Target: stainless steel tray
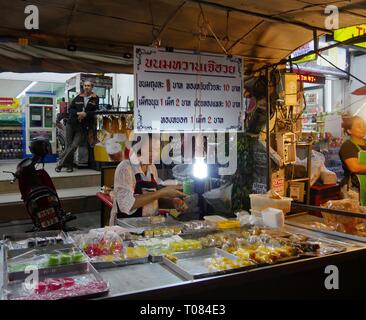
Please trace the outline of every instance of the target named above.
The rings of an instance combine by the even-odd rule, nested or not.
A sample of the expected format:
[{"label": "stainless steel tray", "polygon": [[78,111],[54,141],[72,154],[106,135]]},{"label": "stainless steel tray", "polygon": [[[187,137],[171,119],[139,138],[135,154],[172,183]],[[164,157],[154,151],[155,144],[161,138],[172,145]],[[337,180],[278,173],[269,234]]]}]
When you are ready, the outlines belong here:
[{"label": "stainless steel tray", "polygon": [[165,257],[163,257],[163,264],[164,264],[184,278],[188,280],[210,277],[245,270],[253,268],[253,266],[232,269],[212,272],[211,273],[205,263],[206,258],[213,258],[226,257],[232,260],[236,260],[238,258],[236,256],[225,251],[217,248],[208,248],[206,249],[194,250],[186,252],[177,253],[173,254],[178,258],[176,264]]},{"label": "stainless steel tray", "polygon": [[119,219],[117,220],[117,224],[122,227],[129,229],[140,231],[157,227],[172,226],[182,226],[183,229],[184,224],[181,222],[170,217],[165,218],[163,222],[153,223],[152,219],[150,219],[154,217],[141,217],[139,218],[129,218]]},{"label": "stainless steel tray", "polygon": [[94,261],[90,257],[90,262],[97,270],[103,269],[116,267],[120,267],[130,265],[141,264],[148,263],[149,261],[149,256],[146,256],[146,257],[134,259],[123,259],[111,261]]},{"label": "stainless steel tray", "polygon": [[54,247],[48,247],[33,249],[32,250],[28,249],[9,250],[4,250],[4,254],[3,256],[4,260],[3,264],[4,266],[4,270],[7,275],[6,280],[9,281],[23,280],[30,275],[23,270],[10,272],[9,269],[9,264],[8,260],[20,258],[18,262],[22,264],[31,266],[32,265],[37,266],[36,262],[32,263],[31,259],[29,262],[22,260],[22,257],[24,257],[28,254],[30,259],[39,256],[41,259],[42,255],[53,253],[57,251],[61,253],[64,251],[69,252],[72,250],[82,253],[84,257],[83,261],[78,263],[72,263],[65,265],[52,266],[48,266],[42,265],[37,269],[40,276],[51,276],[55,274],[69,272],[83,272],[87,269],[87,265],[88,257],[80,250],[71,245],[61,246],[57,249]]},{"label": "stainless steel tray", "polygon": [[53,246],[41,247],[34,248],[14,249],[12,250],[8,248],[6,248],[6,255],[7,259],[17,258],[16,257],[27,253],[28,252],[34,252],[39,255],[44,254],[48,254],[53,252],[56,251],[76,250],[80,251],[75,245],[71,244],[57,244]]},{"label": "stainless steel tray", "polygon": [[[44,231],[28,233],[17,233],[5,235],[3,236],[4,242],[10,251],[11,250],[26,249],[30,249],[44,247],[61,245],[71,243],[71,241],[68,237],[63,231],[59,230],[55,230],[51,231]],[[33,247],[28,245],[29,241],[38,238],[48,238],[50,242],[41,245],[34,243]],[[58,238],[62,239],[62,243],[56,243],[49,239],[51,238]]]},{"label": "stainless steel tray", "polygon": [[159,263],[163,262],[163,255],[149,255],[149,261],[153,263]]},{"label": "stainless steel tray", "polygon": [[[52,267],[39,268],[38,270],[39,276],[48,277],[56,275],[61,273],[74,272],[84,272],[88,267],[88,262],[86,261],[81,263],[76,263],[67,265],[63,265]],[[8,281],[15,281],[22,280],[26,279],[29,275],[29,273],[27,273],[19,271],[20,272],[14,272],[8,273]]]},{"label": "stainless steel tray", "polygon": [[[61,295],[59,290],[57,290],[58,296],[51,299],[78,299],[83,298],[83,299],[99,297],[108,294],[109,290],[109,283],[105,281],[95,268],[87,261],[86,268],[75,270],[70,270],[58,273],[52,275],[52,278],[58,277],[56,278],[72,277],[78,282],[98,282],[98,286],[94,286],[93,289],[85,290],[86,288],[78,287],[79,291],[63,295]],[[4,284],[4,289],[3,298],[7,300],[13,300],[17,299],[28,300],[48,300],[47,296],[39,296],[33,293],[30,294],[25,291],[24,286],[24,281],[20,280],[15,281],[6,281]],[[38,280],[42,281],[48,276],[46,275],[40,275]]]}]

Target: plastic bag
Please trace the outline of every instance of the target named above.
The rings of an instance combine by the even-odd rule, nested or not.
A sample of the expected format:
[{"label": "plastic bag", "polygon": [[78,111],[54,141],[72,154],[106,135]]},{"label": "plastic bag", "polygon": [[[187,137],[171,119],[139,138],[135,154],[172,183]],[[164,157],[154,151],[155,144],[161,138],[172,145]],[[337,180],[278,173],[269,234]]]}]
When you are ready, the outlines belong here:
[{"label": "plastic bag", "polygon": [[78,240],[78,244],[89,257],[92,257],[106,255],[118,255],[122,254],[123,248],[123,241],[121,237],[115,232],[111,230],[105,229],[103,233],[97,229],[92,229],[89,233],[84,235]]},{"label": "plastic bag", "polygon": [[[311,167],[311,185],[312,185],[320,178],[321,174],[322,168],[325,168],[324,164],[325,162],[325,158],[323,154],[319,152],[313,150],[312,152]],[[297,158],[296,163],[297,165],[301,165],[307,168],[307,158],[300,160],[302,159]]]},{"label": "plastic bag", "polygon": [[324,185],[325,184],[336,184],[337,182],[337,177],[336,173],[333,172],[329,170],[323,165],[322,169],[321,167],[320,177]]},{"label": "plastic bag", "polygon": [[[365,219],[361,218],[343,216],[334,214],[327,212],[321,211],[322,215],[324,219],[325,224],[337,231],[347,233],[355,234],[360,227],[360,225],[365,224],[366,220],[366,214],[365,215]],[[342,200],[330,200],[321,206],[330,209],[359,213],[366,213],[364,208],[360,206],[358,202],[354,200],[350,199],[344,199]]]},{"label": "plastic bag", "polygon": [[172,172],[174,178],[179,180],[183,180],[187,178],[192,178],[193,176],[193,166],[191,165],[185,164],[181,164],[173,167]]},{"label": "plastic bag", "polygon": [[206,200],[209,205],[213,207],[215,213],[222,213],[227,214],[231,213],[231,199],[233,184],[227,184],[219,188],[213,189],[203,194],[203,198]]},{"label": "plastic bag", "polygon": [[344,185],[341,189],[341,193],[342,199],[351,199],[356,201],[359,202],[359,192],[355,190],[354,191],[351,187],[349,190],[347,185]]},{"label": "plastic bag", "polygon": [[258,215],[253,214],[249,214],[249,212],[245,211],[241,211],[236,213],[235,214],[240,222],[241,227],[242,226],[249,225],[251,226],[256,225],[260,226],[264,223],[263,222],[262,218]]},{"label": "plastic bag", "polygon": [[186,213],[195,213],[199,211],[198,202],[199,198],[197,193],[195,193],[190,195],[186,197],[185,197],[184,201],[187,207],[187,209],[183,212]]}]

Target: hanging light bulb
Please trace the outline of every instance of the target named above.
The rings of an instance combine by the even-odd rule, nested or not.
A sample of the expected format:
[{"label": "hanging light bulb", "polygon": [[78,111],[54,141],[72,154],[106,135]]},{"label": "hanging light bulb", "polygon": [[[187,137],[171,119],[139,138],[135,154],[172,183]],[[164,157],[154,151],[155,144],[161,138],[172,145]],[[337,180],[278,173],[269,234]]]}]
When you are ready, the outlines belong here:
[{"label": "hanging light bulb", "polygon": [[202,157],[197,157],[193,166],[193,174],[195,178],[199,179],[203,179],[207,178],[208,174],[208,170],[207,165],[204,161],[204,158]]}]

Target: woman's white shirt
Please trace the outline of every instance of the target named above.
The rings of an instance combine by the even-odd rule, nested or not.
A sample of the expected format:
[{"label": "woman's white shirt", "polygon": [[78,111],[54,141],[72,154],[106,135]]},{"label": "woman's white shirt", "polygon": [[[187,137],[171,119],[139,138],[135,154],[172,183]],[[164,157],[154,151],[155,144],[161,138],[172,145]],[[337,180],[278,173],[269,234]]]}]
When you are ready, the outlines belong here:
[{"label": "woman's white shirt", "polygon": [[[158,173],[155,165],[149,165],[147,171],[146,175],[143,173],[140,165],[132,165],[129,160],[123,160],[116,168],[114,179],[113,204],[112,211],[111,209],[110,225],[115,225],[117,218],[117,202],[120,211],[131,215],[138,209],[131,210],[132,207],[135,201],[134,193],[136,184],[135,174],[140,173],[141,177],[144,181],[151,181],[151,174],[153,175],[156,182],[159,183]],[[156,200],[149,204],[144,206],[142,216],[148,216],[155,215],[158,211],[158,201]]]}]

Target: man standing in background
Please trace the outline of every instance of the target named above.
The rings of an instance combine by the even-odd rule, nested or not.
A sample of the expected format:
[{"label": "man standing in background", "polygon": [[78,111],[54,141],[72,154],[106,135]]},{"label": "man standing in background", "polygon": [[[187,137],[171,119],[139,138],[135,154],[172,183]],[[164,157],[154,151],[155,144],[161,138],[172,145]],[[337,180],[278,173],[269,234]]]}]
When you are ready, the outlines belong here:
[{"label": "man standing in background", "polygon": [[[94,112],[98,109],[99,103],[99,97],[92,91],[93,85],[91,81],[85,81],[83,85],[83,92],[73,99],[68,110],[69,116],[66,126],[66,148],[64,153],[63,153],[55,170],[59,173],[64,167],[67,168],[67,172],[73,172],[73,164],[75,151],[79,146],[80,152],[86,152],[88,149],[88,131],[94,123]],[[84,159],[85,155],[83,155]]]}]

